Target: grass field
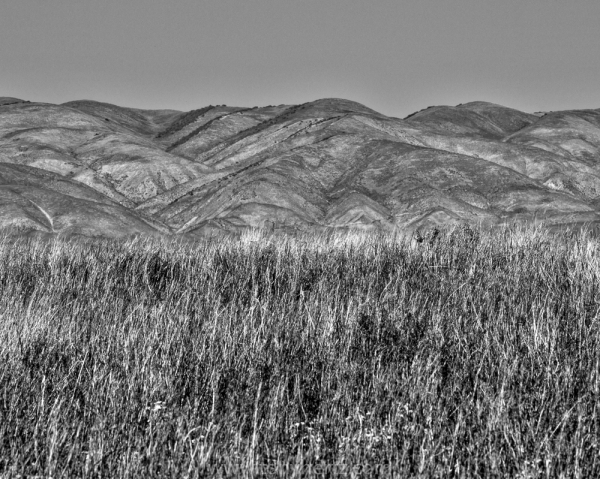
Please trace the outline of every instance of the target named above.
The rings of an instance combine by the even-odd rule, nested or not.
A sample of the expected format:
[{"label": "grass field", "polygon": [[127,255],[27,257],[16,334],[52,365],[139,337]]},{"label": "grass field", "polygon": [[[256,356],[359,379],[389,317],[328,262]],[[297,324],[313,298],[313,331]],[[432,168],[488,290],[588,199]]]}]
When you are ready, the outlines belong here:
[{"label": "grass field", "polygon": [[240,240],[215,240],[194,244],[141,240],[122,241],[0,240],[0,477],[318,477],[394,475],[398,477],[600,477],[600,244],[584,233],[552,235],[531,227],[487,233],[458,228],[440,235],[435,242],[412,245],[392,237],[367,235],[275,237],[250,232]]}]

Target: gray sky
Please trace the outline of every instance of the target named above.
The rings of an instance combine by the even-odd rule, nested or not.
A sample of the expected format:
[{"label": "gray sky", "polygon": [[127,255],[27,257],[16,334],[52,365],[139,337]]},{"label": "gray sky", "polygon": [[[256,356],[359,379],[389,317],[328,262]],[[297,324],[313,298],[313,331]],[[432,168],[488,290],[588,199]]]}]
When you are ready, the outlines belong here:
[{"label": "gray sky", "polygon": [[304,102],[330,96],[355,100],[388,115],[401,117],[427,106],[485,100],[529,111],[600,107],[600,0],[0,0],[0,96],[14,96],[26,99],[56,103],[79,99],[91,99],[140,108],[170,108],[187,110],[211,104],[246,106]]}]

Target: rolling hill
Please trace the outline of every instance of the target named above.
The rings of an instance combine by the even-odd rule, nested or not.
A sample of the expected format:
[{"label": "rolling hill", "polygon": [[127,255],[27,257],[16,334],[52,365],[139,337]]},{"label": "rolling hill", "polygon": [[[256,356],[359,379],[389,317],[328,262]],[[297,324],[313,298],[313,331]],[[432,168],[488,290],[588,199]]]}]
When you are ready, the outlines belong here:
[{"label": "rolling hill", "polygon": [[492,226],[517,221],[543,220],[555,228],[600,222],[600,110],[578,110],[532,114],[485,102],[427,108],[402,119],[389,117],[349,100],[324,99],[304,104],[247,108],[213,105],[186,112],[170,110],[140,110],[91,101],[74,101],[59,105],[32,102],[0,96],[0,227],[27,234],[31,233],[117,237],[132,235],[178,235],[194,239],[208,234],[237,232],[253,226],[283,231],[341,229],[405,231],[464,222]]}]

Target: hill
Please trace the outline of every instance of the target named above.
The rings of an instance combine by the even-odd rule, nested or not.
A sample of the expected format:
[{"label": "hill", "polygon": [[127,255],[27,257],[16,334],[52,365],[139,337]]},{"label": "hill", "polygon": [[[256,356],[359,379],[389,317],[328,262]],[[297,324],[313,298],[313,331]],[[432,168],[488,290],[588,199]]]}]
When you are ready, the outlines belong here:
[{"label": "hill", "polygon": [[213,105],[190,111],[132,109],[86,100],[57,105],[0,97],[0,227],[14,227],[18,232],[115,237],[137,234],[152,235],[171,234],[194,238],[219,232],[236,232],[253,226],[285,231],[343,229],[412,231],[437,225],[467,222],[491,226],[517,221],[543,220],[559,227],[600,221],[600,110],[577,110],[534,115],[486,102],[427,108],[404,119],[388,117],[352,101],[328,98],[304,104],[247,108]]}]

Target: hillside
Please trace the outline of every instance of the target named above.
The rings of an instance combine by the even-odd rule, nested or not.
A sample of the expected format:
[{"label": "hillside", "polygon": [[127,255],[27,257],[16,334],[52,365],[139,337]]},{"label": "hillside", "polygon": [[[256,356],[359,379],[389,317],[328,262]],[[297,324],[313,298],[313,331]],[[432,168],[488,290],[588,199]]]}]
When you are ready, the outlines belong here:
[{"label": "hillside", "polygon": [[485,102],[427,108],[404,119],[388,117],[350,100],[324,99],[304,104],[247,108],[213,105],[187,112],[140,110],[91,101],[77,101],[57,105],[0,97],[0,227],[11,227],[17,232],[116,237],[137,234],[175,234],[192,238],[220,232],[236,232],[252,226],[281,230],[320,230],[329,228],[374,229],[411,231],[436,225],[466,222],[491,226],[516,221],[542,220],[559,227],[600,221],[600,109],[531,114]]}]

